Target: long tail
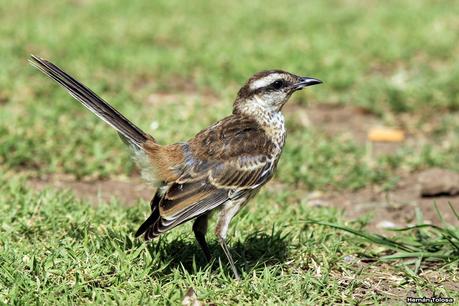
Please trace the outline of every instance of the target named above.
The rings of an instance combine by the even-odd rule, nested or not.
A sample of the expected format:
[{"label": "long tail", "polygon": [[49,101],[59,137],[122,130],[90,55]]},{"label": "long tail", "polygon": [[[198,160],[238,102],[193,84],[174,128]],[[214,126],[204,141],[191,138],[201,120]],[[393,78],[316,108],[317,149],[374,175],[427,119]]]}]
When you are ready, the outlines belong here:
[{"label": "long tail", "polygon": [[58,83],[67,90],[74,98],[80,102],[87,108],[115,129],[129,142],[141,149],[144,142],[148,140],[154,140],[151,136],[145,133],[116,110],[87,87],[55,65],[48,61],[32,55],[29,62],[49,77]]}]

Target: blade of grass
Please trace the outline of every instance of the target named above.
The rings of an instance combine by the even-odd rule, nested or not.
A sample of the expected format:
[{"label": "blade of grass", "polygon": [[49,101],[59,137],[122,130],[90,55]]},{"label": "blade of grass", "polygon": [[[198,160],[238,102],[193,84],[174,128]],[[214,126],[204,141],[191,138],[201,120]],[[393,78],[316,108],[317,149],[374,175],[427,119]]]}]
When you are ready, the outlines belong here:
[{"label": "blade of grass", "polygon": [[459,221],[459,215],[458,213],[452,205],[451,202],[448,202],[448,204],[453,213],[458,221]]},{"label": "blade of grass", "polygon": [[407,251],[415,251],[415,250],[405,245],[393,240],[380,235],[367,233],[368,232],[359,231],[352,229],[352,228],[335,224],[326,222],[312,220],[305,223],[310,224],[315,224],[327,226],[339,229],[361,237],[378,244],[385,245],[398,250]]}]

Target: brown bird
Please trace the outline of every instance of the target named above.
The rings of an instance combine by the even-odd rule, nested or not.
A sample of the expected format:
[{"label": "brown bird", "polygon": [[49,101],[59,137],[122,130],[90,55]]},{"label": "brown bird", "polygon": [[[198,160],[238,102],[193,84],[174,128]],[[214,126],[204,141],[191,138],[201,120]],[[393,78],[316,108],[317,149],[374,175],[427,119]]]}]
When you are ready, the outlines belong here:
[{"label": "brown bird", "polygon": [[124,142],[130,146],[144,178],[157,184],[158,188],[151,202],[151,215],[140,227],[136,233],[136,237],[143,234],[146,240],[150,240],[187,221],[194,219],[193,229],[196,239],[209,261],[211,256],[205,237],[210,213],[216,209],[220,211],[215,231],[216,235],[237,280],[239,276],[226,242],[228,227],[232,219],[237,213],[272,177],[283,149],[286,133],[282,108],[294,92],[309,86],[322,83],[319,79],[302,77],[280,70],[263,71],[252,76],[239,91],[235,100],[232,114],[198,133],[195,137],[187,141],[166,145],[158,144],[154,138],[140,129],[84,85],[52,63],[32,55],[30,63],[68,90],[71,95],[117,131]]}]

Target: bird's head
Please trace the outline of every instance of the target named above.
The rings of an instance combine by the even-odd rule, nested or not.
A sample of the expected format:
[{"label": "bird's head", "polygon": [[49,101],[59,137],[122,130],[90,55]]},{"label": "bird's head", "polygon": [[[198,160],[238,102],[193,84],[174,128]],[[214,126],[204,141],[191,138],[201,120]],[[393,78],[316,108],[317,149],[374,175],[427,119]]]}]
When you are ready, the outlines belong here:
[{"label": "bird's head", "polygon": [[306,87],[322,83],[323,82],[315,78],[298,76],[291,73],[279,70],[271,70],[257,73],[251,77],[239,91],[236,99],[234,105],[233,113],[249,113],[253,111],[274,112],[279,112],[293,93]]}]

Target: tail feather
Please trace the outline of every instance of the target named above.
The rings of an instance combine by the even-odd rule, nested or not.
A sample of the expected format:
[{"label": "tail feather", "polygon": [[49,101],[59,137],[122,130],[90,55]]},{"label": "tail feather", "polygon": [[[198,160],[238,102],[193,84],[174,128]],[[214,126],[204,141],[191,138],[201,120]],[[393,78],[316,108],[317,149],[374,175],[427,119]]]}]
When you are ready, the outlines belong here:
[{"label": "tail feather", "polygon": [[145,133],[121,114],[114,108],[84,85],[55,65],[48,61],[32,55],[29,62],[49,77],[66,89],[74,98],[80,102],[87,108],[115,129],[131,143],[137,147],[142,148],[142,144],[148,140],[154,140],[151,136]]},{"label": "tail feather", "polygon": [[145,234],[145,240],[149,240],[156,237],[157,236],[149,235],[149,233],[151,230],[160,219],[159,208],[159,203],[161,199],[160,190],[158,190],[153,198],[150,203],[151,207],[151,215],[144,221],[135,234],[135,237],[139,237],[140,235]]}]

